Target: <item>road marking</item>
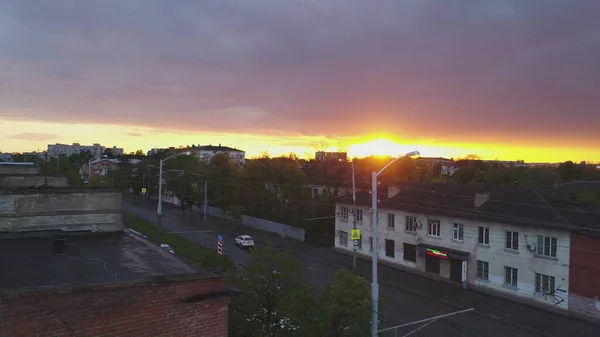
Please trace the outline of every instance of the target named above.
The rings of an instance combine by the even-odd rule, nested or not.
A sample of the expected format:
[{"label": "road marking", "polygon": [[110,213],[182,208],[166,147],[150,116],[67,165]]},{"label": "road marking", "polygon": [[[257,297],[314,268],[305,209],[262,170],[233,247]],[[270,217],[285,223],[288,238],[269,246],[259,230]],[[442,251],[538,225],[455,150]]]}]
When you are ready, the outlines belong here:
[{"label": "road marking", "polygon": [[318,269],[306,266],[306,270],[307,269],[310,271],[314,272],[318,271]]},{"label": "road marking", "polygon": [[170,231],[169,233],[177,234],[194,233],[212,233],[216,231],[214,230],[206,230],[202,231]]}]

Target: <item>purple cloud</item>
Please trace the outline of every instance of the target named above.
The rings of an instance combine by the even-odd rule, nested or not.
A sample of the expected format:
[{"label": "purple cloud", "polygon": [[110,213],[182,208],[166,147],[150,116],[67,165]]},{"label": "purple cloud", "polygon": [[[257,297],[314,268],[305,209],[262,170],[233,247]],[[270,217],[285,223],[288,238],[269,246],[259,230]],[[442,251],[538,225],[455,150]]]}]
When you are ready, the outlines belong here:
[{"label": "purple cloud", "polygon": [[32,4],[14,0],[0,3],[0,67],[0,117],[68,122],[127,124],[177,130],[282,134],[327,134],[341,136],[377,132],[413,137],[468,141],[489,139],[506,142],[537,137],[541,142],[589,142],[591,137],[598,144],[600,65],[600,24],[595,15],[600,9],[598,0],[475,1],[391,0],[374,1],[346,0],[313,1],[243,0],[186,1],[56,1]]},{"label": "purple cloud", "polygon": [[6,136],[6,138],[23,140],[44,141],[49,141],[54,140],[59,138],[59,136],[54,134],[40,133],[19,133],[21,134],[17,134]]}]

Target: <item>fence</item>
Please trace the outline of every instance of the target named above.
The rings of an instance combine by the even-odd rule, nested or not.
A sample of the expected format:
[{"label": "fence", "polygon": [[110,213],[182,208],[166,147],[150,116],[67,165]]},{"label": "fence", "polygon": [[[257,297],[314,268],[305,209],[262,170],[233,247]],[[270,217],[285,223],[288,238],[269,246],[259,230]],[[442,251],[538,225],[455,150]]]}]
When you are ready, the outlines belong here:
[{"label": "fence", "polygon": [[[264,231],[266,231],[278,234],[284,237],[291,238],[302,241],[305,241],[305,231],[304,229],[291,226],[263,219],[245,215],[240,218],[238,223]],[[222,218],[232,221],[237,221],[233,218],[229,216],[223,216],[221,209],[207,205],[207,215],[215,217]],[[195,211],[203,212],[203,206],[201,207],[194,207]]]},{"label": "fence", "polygon": [[[275,222],[259,218],[243,215],[238,223],[264,231],[275,233],[284,237],[292,238],[301,241],[305,241],[305,230],[300,228],[295,227]],[[238,222],[238,221],[229,216],[223,216],[221,209],[207,205],[207,215],[215,217],[222,218],[232,221]],[[163,195],[163,202],[166,202],[180,206],[180,202],[176,196],[166,194],[168,195]],[[203,206],[199,207],[194,206],[192,210],[203,213]]]}]

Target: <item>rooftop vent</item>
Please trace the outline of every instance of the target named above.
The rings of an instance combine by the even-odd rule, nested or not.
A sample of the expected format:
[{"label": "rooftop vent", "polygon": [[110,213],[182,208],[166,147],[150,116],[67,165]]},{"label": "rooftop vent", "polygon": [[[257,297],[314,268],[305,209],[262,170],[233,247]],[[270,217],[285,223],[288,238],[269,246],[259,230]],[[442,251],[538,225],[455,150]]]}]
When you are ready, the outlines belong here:
[{"label": "rooftop vent", "polygon": [[476,193],[475,195],[474,204],[475,208],[481,207],[483,205],[490,199],[490,193]]}]

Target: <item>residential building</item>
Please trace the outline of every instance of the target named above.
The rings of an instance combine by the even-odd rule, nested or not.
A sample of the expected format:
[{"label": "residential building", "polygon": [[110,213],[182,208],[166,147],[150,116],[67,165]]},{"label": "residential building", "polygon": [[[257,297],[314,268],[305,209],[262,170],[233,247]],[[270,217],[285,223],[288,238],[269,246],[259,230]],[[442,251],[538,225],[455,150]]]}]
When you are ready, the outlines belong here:
[{"label": "residential building", "polygon": [[[370,249],[377,249],[382,261],[459,283],[471,287],[567,310],[569,302],[570,225],[535,192],[526,188],[491,186],[461,186],[412,182],[390,186],[386,194],[380,194],[378,232],[374,233],[371,224],[371,195],[362,192],[357,198],[357,223],[362,235],[359,254],[370,255]],[[352,251],[352,244],[347,241],[352,225],[352,201],[347,198],[336,205],[336,248]],[[378,234],[379,246],[373,248],[371,238]]]},{"label": "residential building", "polygon": [[90,151],[94,159],[95,158],[99,158],[103,154],[104,148],[99,144],[95,143],[90,146],[82,145],[78,143],[74,143],[70,145],[55,143],[57,144],[48,144],[47,149],[48,157],[55,158],[61,155],[69,156],[83,152]]},{"label": "residential building", "polygon": [[8,153],[0,153],[0,162],[11,162],[12,160],[12,154]]},{"label": "residential building", "polygon": [[347,152],[332,152],[322,151],[319,151],[315,152],[315,161],[321,163],[331,162],[346,161],[347,159]]},{"label": "residential building", "polygon": [[245,163],[245,152],[241,150],[234,148],[223,146],[220,144],[217,146],[210,145],[204,146],[194,146],[189,148],[188,150],[192,151],[195,157],[196,157],[203,161],[208,162],[217,154],[222,153],[228,155],[232,162],[233,163],[239,166],[243,166]]},{"label": "residential building", "polygon": [[104,152],[110,152],[111,155],[117,157],[123,156],[124,154],[124,149],[122,148],[118,148],[115,146],[111,147],[113,148],[105,148]]},{"label": "residential building", "polygon": [[91,161],[81,166],[79,173],[83,180],[89,180],[88,175],[97,176],[103,176],[107,175],[109,171],[115,169],[119,167],[120,161],[116,159],[98,158]]}]

